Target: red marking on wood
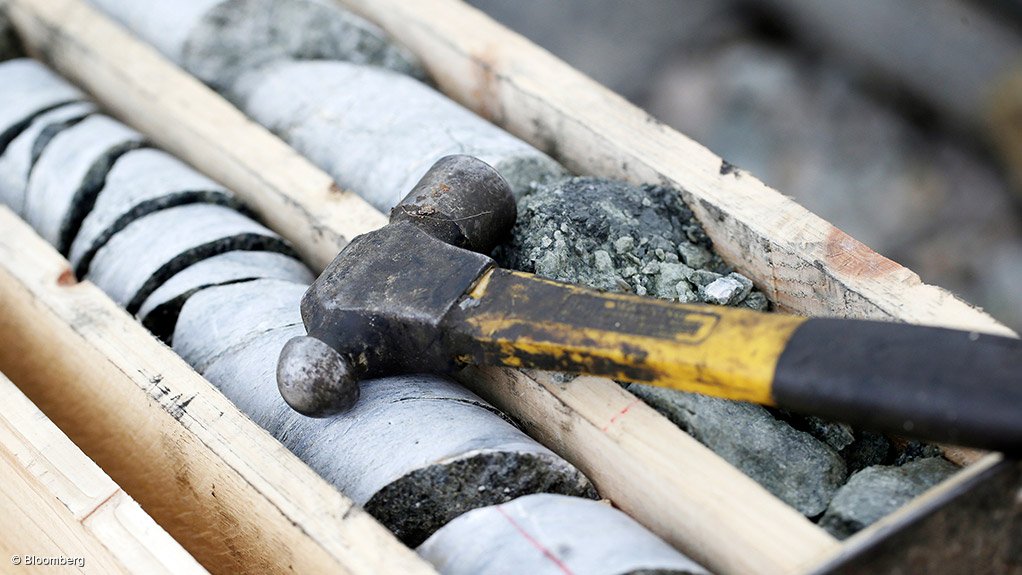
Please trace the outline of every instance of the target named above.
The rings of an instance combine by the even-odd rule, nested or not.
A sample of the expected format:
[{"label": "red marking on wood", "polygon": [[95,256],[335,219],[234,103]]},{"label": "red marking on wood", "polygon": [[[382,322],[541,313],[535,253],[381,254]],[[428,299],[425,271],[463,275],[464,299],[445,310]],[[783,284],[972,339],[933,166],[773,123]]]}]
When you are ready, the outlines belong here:
[{"label": "red marking on wood", "polygon": [[548,549],[540,542],[534,538],[511,517],[508,513],[503,510],[502,506],[498,505],[496,509],[515,529],[523,538],[539,551],[557,567],[560,571],[566,575],[574,575],[567,565],[556,556],[553,552]]},{"label": "red marking on wood", "polygon": [[78,521],[84,524],[90,517],[117,495],[121,491],[118,489],[113,492],[109,495],[101,502],[92,509],[83,517]]},{"label": "red marking on wood", "polygon": [[621,417],[625,415],[632,407],[642,400],[635,399],[627,405],[611,418],[606,425],[601,428],[601,431],[607,432],[612,425]]},{"label": "red marking on wood", "polygon": [[59,275],[56,281],[58,285],[63,286],[69,286],[77,284],[77,279],[71,269],[67,268]]},{"label": "red marking on wood", "polygon": [[833,227],[827,238],[824,253],[825,261],[835,270],[855,276],[871,278],[880,276],[903,268],[901,265],[881,255],[836,227]]}]

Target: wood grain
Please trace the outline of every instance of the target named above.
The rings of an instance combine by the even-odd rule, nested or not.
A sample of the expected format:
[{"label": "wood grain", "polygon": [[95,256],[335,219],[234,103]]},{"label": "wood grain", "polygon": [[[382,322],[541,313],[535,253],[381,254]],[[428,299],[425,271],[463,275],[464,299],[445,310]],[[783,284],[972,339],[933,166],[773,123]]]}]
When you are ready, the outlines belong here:
[{"label": "wood grain", "polygon": [[[63,430],[204,566],[217,573],[282,573],[301,572],[374,573],[385,571],[428,573],[433,571],[391,534],[239,412],[227,399],[89,282],[75,283],[65,260],[5,207],[0,212],[0,330],[5,344],[0,347],[0,368]],[[117,530],[120,519],[93,516],[97,529]]]},{"label": "wood grain", "polygon": [[0,374],[0,473],[4,487],[0,500],[0,523],[5,528],[0,544],[0,559],[6,566],[16,554],[21,558],[23,569],[34,571],[26,562],[25,555],[81,560],[90,572],[153,574],[198,574],[207,572],[37,408],[4,376]]}]

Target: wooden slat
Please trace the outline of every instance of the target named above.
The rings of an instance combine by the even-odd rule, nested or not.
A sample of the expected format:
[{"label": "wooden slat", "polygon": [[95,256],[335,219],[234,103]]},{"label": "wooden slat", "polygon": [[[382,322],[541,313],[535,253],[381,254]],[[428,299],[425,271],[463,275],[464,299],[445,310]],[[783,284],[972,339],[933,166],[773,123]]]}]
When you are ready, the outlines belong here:
[{"label": "wooden slat", "polygon": [[[805,566],[836,547],[836,541],[677,428],[609,380],[591,378],[584,388],[540,383],[517,372],[505,379],[500,371],[488,371],[480,381],[507,379],[516,383],[498,404],[509,412],[529,415],[528,426],[554,450],[589,472],[602,493],[654,531],[718,573],[788,573]],[[287,186],[269,187],[264,182],[293,181],[295,191],[313,187],[295,179],[305,177],[321,183],[326,176],[310,168],[298,174],[286,174],[289,165],[267,162],[263,145],[277,150],[283,144],[266,140],[264,131],[243,120],[217,96],[78,0],[9,0],[13,20],[30,50],[97,97],[104,106],[171,152],[194,162],[203,172],[225,184],[257,208],[281,234],[302,246],[315,246],[324,230],[337,236],[351,237],[385,221],[379,213],[355,226],[348,220],[323,221],[316,228],[306,216],[319,212],[322,196],[295,193]],[[627,411],[614,419],[630,422],[610,433],[596,433],[607,423],[599,423],[618,411]],[[284,198],[267,214],[267,196]],[[728,486],[731,490],[723,497],[718,486]],[[648,497],[642,489],[656,484]],[[705,468],[686,464],[698,460]],[[704,519],[711,516],[717,523],[709,524]],[[261,178],[240,177],[257,173]],[[662,499],[653,494],[671,494]]]},{"label": "wooden slat", "polygon": [[[67,261],[8,210],[0,207],[0,335],[0,368],[69,436],[200,562],[212,571],[222,573],[431,573],[430,568],[382,527],[237,410],[227,399],[89,282],[75,283]],[[117,525],[97,520],[97,528],[116,529]]]},{"label": "wooden slat", "polygon": [[0,561],[22,564],[27,571],[59,567],[29,567],[26,555],[82,562],[89,572],[152,574],[198,574],[207,572],[123,491],[4,376],[0,375],[0,473],[3,489],[0,495],[0,524],[4,527],[0,541]]},{"label": "wooden slat", "polygon": [[445,93],[552,155],[578,173],[624,179],[635,183],[662,183],[680,188],[724,258],[751,278],[781,307],[806,315],[829,315],[897,320],[1004,334],[1013,333],[1006,327],[942,289],[922,283],[916,274],[875,252],[745,172],[729,170],[722,159],[699,144],[663,124],[532,43],[458,0],[339,0],[343,4],[379,24],[420,57]]}]

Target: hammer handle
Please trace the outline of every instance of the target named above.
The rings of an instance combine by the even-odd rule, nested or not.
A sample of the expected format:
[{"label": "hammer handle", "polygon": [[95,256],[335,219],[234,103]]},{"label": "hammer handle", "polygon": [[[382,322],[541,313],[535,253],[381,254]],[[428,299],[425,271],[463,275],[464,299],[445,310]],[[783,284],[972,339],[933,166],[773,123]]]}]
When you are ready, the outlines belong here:
[{"label": "hammer handle", "polygon": [[814,318],[797,327],[777,363],[771,389],[776,404],[791,410],[810,413],[893,434],[1018,454],[1022,452],[1022,340],[941,328],[858,320]]},{"label": "hammer handle", "polygon": [[463,363],[493,364],[591,374],[774,406],[824,416],[869,429],[930,440],[1012,452],[1022,451],[1022,342],[1015,339],[936,328],[857,320],[807,318],[706,305],[681,304],[630,295],[603,293],[518,272],[498,269],[488,271],[443,321],[449,346]]}]

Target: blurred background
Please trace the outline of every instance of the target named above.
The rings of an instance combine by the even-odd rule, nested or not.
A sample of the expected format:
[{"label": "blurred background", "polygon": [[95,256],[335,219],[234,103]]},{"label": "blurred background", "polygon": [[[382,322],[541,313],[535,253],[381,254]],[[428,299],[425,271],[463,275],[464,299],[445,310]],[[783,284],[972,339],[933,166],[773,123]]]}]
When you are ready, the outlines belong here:
[{"label": "blurred background", "polygon": [[1022,326],[1022,0],[630,0],[469,0],[473,4],[720,155],[887,256],[917,272],[923,280],[951,290],[1019,331]]}]

